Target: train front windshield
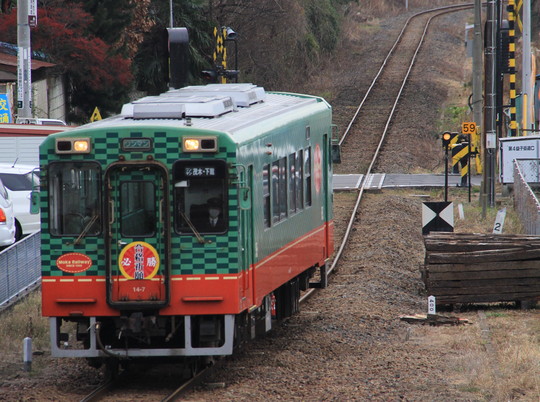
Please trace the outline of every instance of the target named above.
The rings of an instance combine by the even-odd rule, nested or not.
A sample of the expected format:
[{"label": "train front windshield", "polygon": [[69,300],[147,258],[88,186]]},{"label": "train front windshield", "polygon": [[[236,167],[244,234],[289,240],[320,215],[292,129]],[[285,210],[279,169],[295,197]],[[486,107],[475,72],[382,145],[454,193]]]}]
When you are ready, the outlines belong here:
[{"label": "train front windshield", "polygon": [[226,165],[224,161],[213,161],[198,160],[196,161],[177,161],[173,166],[174,197],[175,211],[175,230],[182,234],[211,233],[223,233],[227,231],[228,225],[228,214]]},{"label": "train front windshield", "polygon": [[49,164],[49,181],[50,233],[57,236],[77,236],[83,233],[89,236],[96,235],[101,232],[101,221],[99,215],[101,208],[101,168],[97,163],[89,162],[59,162]]}]

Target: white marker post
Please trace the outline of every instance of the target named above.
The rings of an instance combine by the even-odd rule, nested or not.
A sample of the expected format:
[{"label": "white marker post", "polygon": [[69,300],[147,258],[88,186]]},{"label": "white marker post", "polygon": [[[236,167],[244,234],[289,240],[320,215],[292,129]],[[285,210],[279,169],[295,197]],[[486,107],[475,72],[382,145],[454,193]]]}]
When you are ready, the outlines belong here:
[{"label": "white marker post", "polygon": [[29,337],[25,337],[23,341],[23,354],[24,370],[28,372],[31,371],[32,357],[32,339]]},{"label": "white marker post", "polygon": [[435,296],[429,296],[428,299],[428,316],[432,315],[436,315],[436,300]]},{"label": "white marker post", "polygon": [[504,209],[499,210],[497,214],[496,219],[493,230],[493,234],[502,234],[506,213],[506,208],[502,208]]},{"label": "white marker post", "polygon": [[458,208],[459,218],[460,220],[464,220],[465,219],[464,214],[464,208],[462,203],[460,203],[459,205],[458,203]]}]

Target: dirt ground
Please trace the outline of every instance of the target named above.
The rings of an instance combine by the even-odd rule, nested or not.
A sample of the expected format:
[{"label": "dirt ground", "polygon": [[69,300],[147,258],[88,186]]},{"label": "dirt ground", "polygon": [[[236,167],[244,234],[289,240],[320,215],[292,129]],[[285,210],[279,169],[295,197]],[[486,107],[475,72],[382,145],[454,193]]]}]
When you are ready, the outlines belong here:
[{"label": "dirt ground", "polygon": [[[421,282],[419,268],[423,261],[424,253],[421,231],[421,207],[426,191],[386,190],[380,193],[367,194],[338,272],[331,277],[329,287],[318,292],[301,307],[301,312],[229,360],[208,382],[188,396],[189,401],[240,401],[310,400],[413,401],[540,400],[540,366],[523,375],[531,381],[508,385],[509,392],[497,390],[497,383],[502,383],[507,373],[497,371],[500,350],[507,346],[497,341],[496,335],[510,330],[493,322],[501,313],[527,328],[522,333],[539,330],[537,311],[525,312],[511,309],[482,316],[477,308],[454,313],[471,321],[470,325],[437,327],[406,324],[399,316],[427,312],[427,298]],[[472,20],[472,11],[440,19],[430,32],[423,62],[415,69],[377,169],[387,173],[440,171],[442,155],[437,125],[448,107],[465,105],[469,61],[465,58],[463,44],[463,27]],[[328,93],[340,130],[346,125],[380,63],[384,50],[389,48],[406,18],[402,15],[360,22],[352,11],[345,23],[350,31],[335,59],[320,75],[298,89],[313,93]],[[50,359],[46,353],[35,357],[36,370],[29,374],[22,371],[20,363],[13,364],[13,356],[0,357],[0,401],[76,400],[101,379],[101,374],[86,366],[84,361],[61,361]],[[354,193],[335,193],[336,237],[342,237],[354,200]],[[483,366],[492,374],[489,379],[478,378]],[[537,334],[532,343],[538,349],[539,338]]]}]

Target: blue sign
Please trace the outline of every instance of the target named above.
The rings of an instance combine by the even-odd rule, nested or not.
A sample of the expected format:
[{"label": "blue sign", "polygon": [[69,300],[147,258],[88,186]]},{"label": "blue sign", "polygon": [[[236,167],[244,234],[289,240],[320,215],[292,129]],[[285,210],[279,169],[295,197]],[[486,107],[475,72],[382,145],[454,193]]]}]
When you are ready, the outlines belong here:
[{"label": "blue sign", "polygon": [[8,97],[7,94],[0,94],[0,123],[12,123],[11,110]]}]

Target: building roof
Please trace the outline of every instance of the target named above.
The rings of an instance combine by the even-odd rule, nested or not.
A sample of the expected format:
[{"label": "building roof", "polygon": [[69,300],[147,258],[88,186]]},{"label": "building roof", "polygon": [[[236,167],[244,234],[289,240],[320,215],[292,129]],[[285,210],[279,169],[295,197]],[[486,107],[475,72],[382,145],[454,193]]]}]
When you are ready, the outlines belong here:
[{"label": "building roof", "polygon": [[[17,81],[17,56],[0,52],[0,82],[12,82]],[[31,68],[33,72],[44,72],[48,68],[54,67],[55,64],[50,63],[33,59],[31,61]],[[40,74],[36,75],[32,75],[32,80],[39,79]]]},{"label": "building roof", "polygon": [[17,74],[11,73],[12,72],[2,71],[0,67],[0,81],[6,82],[12,81],[16,81],[17,79]]},{"label": "building roof", "polygon": [[[12,55],[3,53],[0,52],[0,70],[3,71],[16,72],[17,68],[17,56]],[[45,68],[54,67],[55,64],[50,63],[33,59],[31,61],[31,66],[32,70],[36,70],[41,68]]]}]

